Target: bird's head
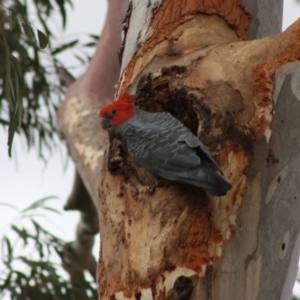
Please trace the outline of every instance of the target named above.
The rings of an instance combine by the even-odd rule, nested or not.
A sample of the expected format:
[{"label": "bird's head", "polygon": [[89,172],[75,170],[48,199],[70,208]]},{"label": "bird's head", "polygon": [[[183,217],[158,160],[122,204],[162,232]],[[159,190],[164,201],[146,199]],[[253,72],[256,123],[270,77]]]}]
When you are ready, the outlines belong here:
[{"label": "bird's head", "polygon": [[101,119],[101,125],[103,129],[110,130],[112,126],[117,126],[121,125],[129,119],[134,115],[134,106],[132,102],[132,98],[129,94],[125,93],[123,93],[113,102],[104,106],[99,112],[99,116]]}]

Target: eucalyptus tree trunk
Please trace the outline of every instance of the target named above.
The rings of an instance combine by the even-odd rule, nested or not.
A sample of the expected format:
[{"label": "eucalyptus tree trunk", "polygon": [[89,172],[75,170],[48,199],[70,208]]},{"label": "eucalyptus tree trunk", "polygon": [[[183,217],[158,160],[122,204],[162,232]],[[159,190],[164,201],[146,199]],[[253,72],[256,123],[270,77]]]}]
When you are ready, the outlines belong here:
[{"label": "eucalyptus tree trunk", "polygon": [[[116,42],[121,26],[120,20],[125,14],[124,1],[111,0],[105,29],[94,57],[85,75],[71,87],[59,114],[59,120],[82,178],[98,209],[101,239],[101,250],[98,271],[100,299],[170,299],[215,300],[290,299],[296,274],[299,254],[300,204],[299,198],[300,132],[299,128],[300,100],[300,21],[278,35],[281,26],[282,0],[264,0],[212,0],[208,1],[182,0],[163,0],[159,1],[135,0],[129,3],[123,28],[123,44]],[[116,52],[122,60],[117,92],[127,91],[133,96],[136,106],[151,112],[168,111],[184,123],[207,145],[222,168],[226,178],[233,186],[225,197],[213,197],[192,186],[169,182],[153,194],[148,192],[154,181],[152,175],[135,165],[122,149],[119,141],[108,137],[101,130],[97,120],[97,111],[113,94],[112,87],[117,79]]]}]

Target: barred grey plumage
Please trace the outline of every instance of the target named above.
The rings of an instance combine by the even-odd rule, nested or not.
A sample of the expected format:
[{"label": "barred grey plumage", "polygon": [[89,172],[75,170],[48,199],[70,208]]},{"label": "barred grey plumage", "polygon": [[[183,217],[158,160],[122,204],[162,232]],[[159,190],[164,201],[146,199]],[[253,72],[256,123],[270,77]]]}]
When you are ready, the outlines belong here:
[{"label": "barred grey plumage", "polygon": [[211,155],[208,150],[188,128],[170,114],[165,112],[153,113],[149,113],[135,108],[135,114],[129,119],[121,125],[111,127],[111,131],[117,138],[121,140],[123,147],[137,164],[155,175],[174,181],[178,181],[200,187],[207,192],[213,195],[224,195],[232,186],[220,175],[214,171],[217,170],[222,171]]}]

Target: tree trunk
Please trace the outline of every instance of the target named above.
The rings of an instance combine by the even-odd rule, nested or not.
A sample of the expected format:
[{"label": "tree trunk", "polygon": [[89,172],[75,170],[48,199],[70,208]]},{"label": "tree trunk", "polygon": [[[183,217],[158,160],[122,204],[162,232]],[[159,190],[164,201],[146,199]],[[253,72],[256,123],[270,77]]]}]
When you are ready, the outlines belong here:
[{"label": "tree trunk", "polygon": [[[133,96],[136,106],[147,111],[168,111],[184,123],[207,145],[222,168],[226,178],[233,186],[225,197],[213,197],[192,186],[166,181],[165,187],[156,189],[153,195],[149,191],[153,183],[153,176],[133,163],[120,146],[120,142],[112,138],[104,155],[101,178],[98,169],[106,141],[91,107],[96,111],[103,102],[101,97],[94,101],[101,92],[101,82],[91,82],[88,71],[81,81],[72,87],[60,111],[59,118],[81,175],[94,201],[99,200],[98,208],[101,238],[101,253],[99,265],[100,299],[212,299],[217,300],[290,299],[296,273],[299,250],[299,231],[300,227],[298,169],[300,151],[298,117],[300,113],[299,94],[300,20],[282,34],[268,36],[281,30],[282,1],[247,1],[231,0],[225,1],[165,0],[159,1],[133,0],[126,14],[121,71],[118,93],[125,90]],[[108,67],[100,64],[89,67],[113,79]],[[123,14],[111,8],[117,5],[122,6],[122,1],[110,0],[110,15],[114,10],[118,20]],[[100,90],[91,97],[82,97],[79,91],[88,91],[87,86]],[[98,52],[103,49],[105,61],[112,51],[104,51],[105,39],[100,41]]]}]

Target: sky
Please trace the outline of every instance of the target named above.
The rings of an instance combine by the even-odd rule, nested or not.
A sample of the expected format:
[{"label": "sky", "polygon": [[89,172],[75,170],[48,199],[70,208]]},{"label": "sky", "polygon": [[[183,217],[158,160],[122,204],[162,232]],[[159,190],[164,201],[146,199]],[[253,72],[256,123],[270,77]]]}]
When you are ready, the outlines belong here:
[{"label": "sky", "polygon": [[[66,151],[64,145],[52,155],[48,157],[46,165],[41,159],[38,159],[37,151],[33,149],[28,152],[25,142],[17,136],[14,141],[13,152],[13,159],[8,158],[6,143],[7,139],[7,135],[3,128],[0,128],[0,175],[1,197],[0,202],[9,203],[21,209],[27,207],[34,201],[47,196],[57,196],[59,200],[53,201],[53,206],[58,209],[62,208],[71,190],[73,182],[74,166],[70,158],[66,168],[65,164]],[[69,9],[67,27],[66,32],[61,36],[61,40],[69,38],[75,38],[79,35],[81,36],[86,33],[100,34],[104,21],[107,1],[101,0],[74,0],[74,10]],[[73,240],[75,236],[75,230],[79,217],[78,212],[62,212],[62,215],[47,214],[38,220],[53,233],[67,241]],[[284,8],[283,29],[296,20],[300,15],[300,5],[296,5],[295,0],[286,0]],[[8,225],[20,215],[11,208],[5,207],[0,205],[0,238],[8,229]],[[99,237],[97,237],[93,252],[97,258],[99,246]],[[72,58],[67,56],[64,60],[70,67],[74,64]],[[85,69],[77,69],[72,71],[75,76],[80,76]],[[300,296],[300,287],[297,290]]]}]

